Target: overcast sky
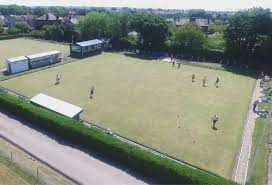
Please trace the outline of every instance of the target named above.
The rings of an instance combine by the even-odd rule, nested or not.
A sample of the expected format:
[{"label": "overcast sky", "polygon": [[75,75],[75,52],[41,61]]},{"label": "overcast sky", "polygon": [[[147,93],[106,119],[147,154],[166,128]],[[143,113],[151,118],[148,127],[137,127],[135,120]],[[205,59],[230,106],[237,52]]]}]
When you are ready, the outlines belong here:
[{"label": "overcast sky", "polygon": [[33,6],[88,6],[111,7],[125,7],[148,8],[154,8],[175,9],[195,9],[218,10],[236,10],[254,7],[258,7],[271,8],[272,10],[272,0],[0,0],[0,4],[13,4]]}]

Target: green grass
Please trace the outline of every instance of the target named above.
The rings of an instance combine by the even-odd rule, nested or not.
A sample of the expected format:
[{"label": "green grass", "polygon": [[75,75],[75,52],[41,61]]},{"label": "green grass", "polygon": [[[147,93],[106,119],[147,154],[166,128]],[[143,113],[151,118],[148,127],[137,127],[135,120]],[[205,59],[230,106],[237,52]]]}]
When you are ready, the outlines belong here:
[{"label": "green grass", "polygon": [[[267,120],[265,118],[258,118],[255,123],[254,133],[253,136],[250,163],[250,170],[251,168],[250,178],[248,184],[252,185],[267,184],[267,163],[269,151],[268,144],[268,137],[272,132],[272,124],[268,122],[268,126],[266,122]],[[261,110],[265,108],[269,110],[272,108],[270,103],[263,103],[263,102],[259,104],[259,109]],[[268,82],[264,83],[264,87],[272,87],[272,83],[271,82],[267,83]],[[255,165],[254,163],[253,161],[255,161]]]},{"label": "green grass", "polygon": [[[268,149],[268,145],[267,141],[268,135],[268,131],[264,130],[265,126],[265,119],[261,118],[258,118],[256,122],[253,136],[252,151],[250,162],[252,164],[250,164],[252,167],[254,157],[256,156],[255,161],[256,159],[255,165],[251,172],[251,177],[248,184],[253,185],[266,184],[267,180],[267,165]],[[264,141],[260,143],[260,139],[261,139],[263,131],[265,132],[264,139]],[[256,152],[258,147],[260,147],[257,154],[257,152]]]},{"label": "green grass", "polygon": [[27,185],[28,183],[21,178],[18,174],[6,166],[0,163],[0,185],[19,185],[17,184],[23,185]]},{"label": "green grass", "polygon": [[[120,134],[155,148],[180,159],[229,178],[232,172],[235,156],[241,137],[244,121],[246,116],[251,95],[255,82],[252,78],[234,74],[229,72],[183,65],[180,70],[173,68],[167,63],[138,59],[117,54],[106,53],[101,55],[42,71],[22,76],[1,82],[0,85],[31,97],[41,92],[74,104],[83,107],[84,111],[81,117],[86,120],[93,121],[102,127],[109,128]],[[219,115],[218,130],[213,130],[210,119],[213,114]],[[89,87],[93,82],[96,86],[95,99],[89,100]],[[64,79],[59,87],[54,85],[56,74],[62,74]],[[205,74],[208,78],[208,87],[202,87],[201,80]],[[220,88],[215,88],[213,84],[216,76],[220,77]],[[196,74],[196,82],[192,84],[191,79],[192,72]]]},{"label": "green grass", "polygon": [[69,53],[69,46],[59,44],[55,44],[47,42],[33,40],[21,38],[17,38],[19,39],[4,40],[0,40],[0,69],[4,68],[5,66],[5,59],[15,57],[21,56],[25,56],[30,54],[34,54],[44,52],[55,50],[57,50],[61,51],[63,55]]}]

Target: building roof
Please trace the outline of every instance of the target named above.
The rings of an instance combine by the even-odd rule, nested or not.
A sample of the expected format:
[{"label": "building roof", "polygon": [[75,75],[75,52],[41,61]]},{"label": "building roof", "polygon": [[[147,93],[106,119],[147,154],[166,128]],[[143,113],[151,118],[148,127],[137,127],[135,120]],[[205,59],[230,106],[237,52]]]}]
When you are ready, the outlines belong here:
[{"label": "building roof", "polygon": [[26,60],[28,59],[24,56],[18,56],[20,57],[16,57],[7,59],[6,58],[7,62],[12,63],[13,62],[17,62],[22,60]]},{"label": "building roof", "polygon": [[74,43],[77,45],[81,46],[82,47],[94,45],[98,44],[102,44],[103,42],[101,40],[95,39],[93,40],[92,40],[80,42]]},{"label": "building roof", "polygon": [[60,114],[68,117],[73,118],[79,114],[83,111],[83,108],[76,106],[66,102],[41,93],[30,99],[31,102],[39,105],[43,107],[53,111]]},{"label": "building roof", "polygon": [[60,51],[59,51],[55,50],[57,51],[52,51],[41,53],[31,55],[25,56],[30,59],[39,58],[50,55],[56,54],[60,54]]},{"label": "building roof", "polygon": [[196,19],[195,22],[198,26],[202,27],[205,26],[209,26],[209,19]]},{"label": "building roof", "polygon": [[37,18],[36,20],[47,21],[45,20],[53,21],[58,20],[56,16],[55,15],[51,13],[46,13],[48,14],[45,14]]},{"label": "building roof", "polygon": [[190,18],[181,18],[175,22],[176,26],[182,26],[188,23],[190,23]]}]

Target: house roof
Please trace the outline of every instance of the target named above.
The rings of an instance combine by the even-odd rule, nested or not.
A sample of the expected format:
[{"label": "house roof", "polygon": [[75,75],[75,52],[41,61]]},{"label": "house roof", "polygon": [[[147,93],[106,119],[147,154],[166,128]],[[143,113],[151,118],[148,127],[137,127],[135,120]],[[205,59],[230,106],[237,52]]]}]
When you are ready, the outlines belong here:
[{"label": "house roof", "polygon": [[6,59],[8,63],[18,62],[19,61],[26,60],[28,59],[24,56],[20,56],[18,57],[17,57]]},{"label": "house roof", "polygon": [[39,105],[53,111],[68,117],[73,118],[79,114],[83,111],[83,108],[76,106],[66,102],[41,93],[30,99],[31,102]]},{"label": "house roof", "polygon": [[51,51],[47,52],[41,53],[25,56],[30,59],[31,59],[43,57],[48,55],[59,54],[60,54],[60,51]]},{"label": "house roof", "polygon": [[58,20],[56,16],[55,15],[51,13],[46,13],[48,14],[45,14],[37,18],[37,20],[49,20],[53,21]]},{"label": "house roof", "polygon": [[182,18],[178,20],[177,20],[175,24],[177,25],[175,26],[182,26],[190,22],[190,18]]},{"label": "house roof", "polygon": [[207,19],[196,19],[195,22],[197,25],[201,27],[202,26],[209,26],[209,20]]},{"label": "house roof", "polygon": [[81,46],[82,47],[94,45],[98,44],[102,44],[103,42],[101,40],[95,39],[93,40],[92,40],[80,42],[74,43],[77,45]]}]

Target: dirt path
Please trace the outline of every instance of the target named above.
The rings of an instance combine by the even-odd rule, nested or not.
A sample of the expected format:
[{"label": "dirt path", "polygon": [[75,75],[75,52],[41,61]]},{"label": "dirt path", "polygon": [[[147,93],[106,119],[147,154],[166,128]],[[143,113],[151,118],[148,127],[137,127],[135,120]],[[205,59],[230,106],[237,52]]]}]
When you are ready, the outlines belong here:
[{"label": "dirt path", "polygon": [[0,135],[2,135],[26,150],[30,153],[61,172],[66,175],[73,179],[81,184],[100,184],[98,185],[107,184],[112,184],[110,185],[119,184],[129,185],[132,184],[145,184],[144,182],[121,170],[115,167],[105,163],[79,150],[66,145],[61,144],[61,141],[54,140],[48,136],[29,127],[25,125],[21,122],[12,118],[1,112],[0,113]]},{"label": "dirt path", "polygon": [[260,80],[257,80],[254,90],[250,105],[249,110],[245,124],[244,128],[243,133],[240,150],[239,150],[235,166],[232,177],[234,181],[244,185],[246,181],[246,178],[248,169],[250,154],[252,142],[252,136],[254,131],[255,121],[258,116],[252,109],[252,104],[253,106],[254,101],[259,100],[262,95],[260,85]]}]

